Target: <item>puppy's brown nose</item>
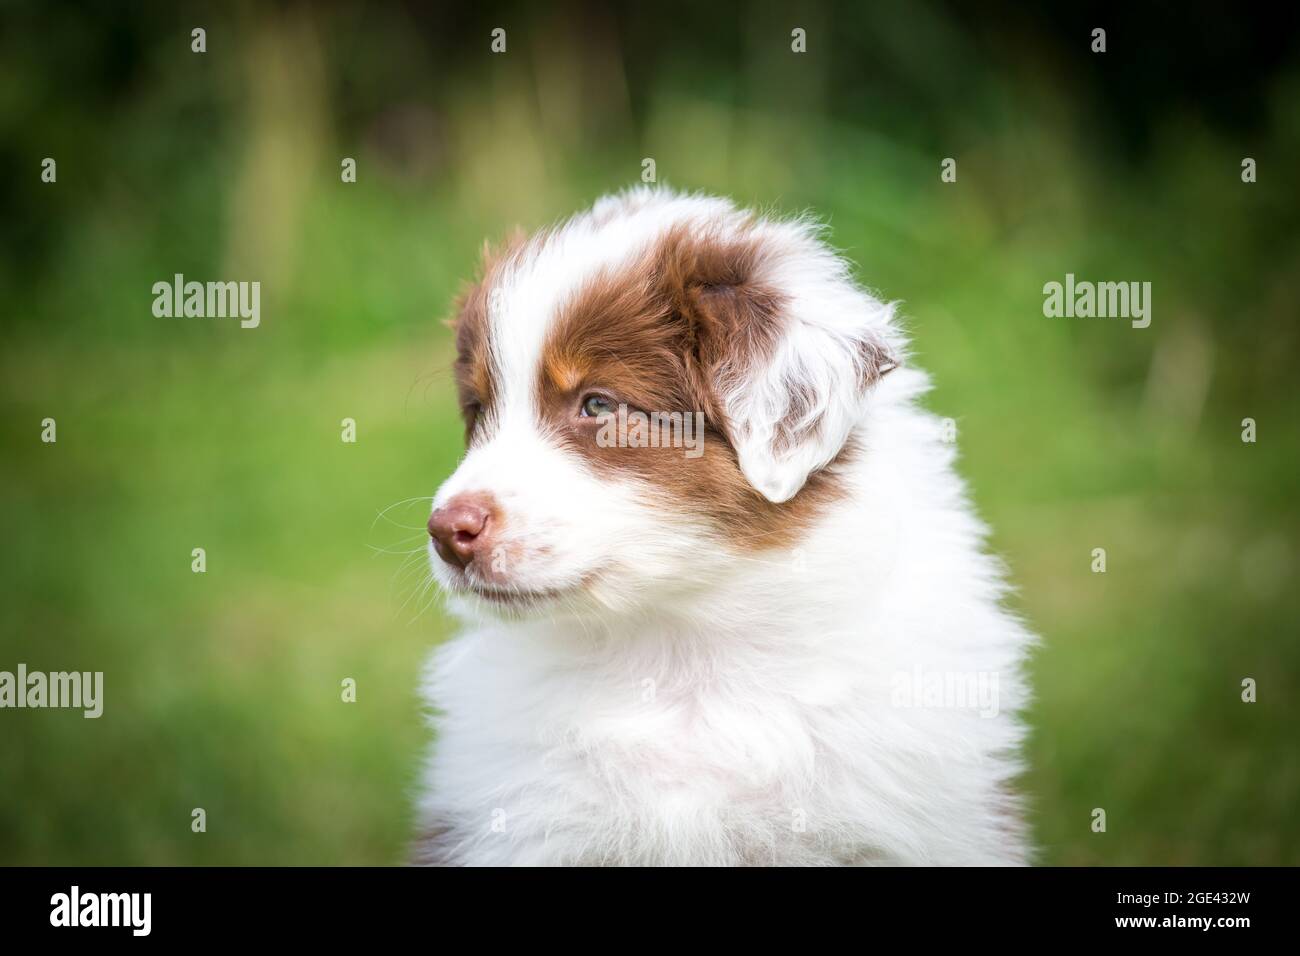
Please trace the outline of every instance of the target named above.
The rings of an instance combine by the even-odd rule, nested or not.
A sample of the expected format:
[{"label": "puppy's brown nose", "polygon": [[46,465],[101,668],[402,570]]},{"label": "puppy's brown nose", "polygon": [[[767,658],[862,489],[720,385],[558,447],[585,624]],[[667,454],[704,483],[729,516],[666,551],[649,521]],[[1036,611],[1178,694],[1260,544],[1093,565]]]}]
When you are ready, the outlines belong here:
[{"label": "puppy's brown nose", "polygon": [[485,551],[491,530],[494,500],[489,496],[471,493],[454,495],[446,504],[432,512],[428,522],[428,529],[438,555],[444,562],[463,569],[479,554]]}]

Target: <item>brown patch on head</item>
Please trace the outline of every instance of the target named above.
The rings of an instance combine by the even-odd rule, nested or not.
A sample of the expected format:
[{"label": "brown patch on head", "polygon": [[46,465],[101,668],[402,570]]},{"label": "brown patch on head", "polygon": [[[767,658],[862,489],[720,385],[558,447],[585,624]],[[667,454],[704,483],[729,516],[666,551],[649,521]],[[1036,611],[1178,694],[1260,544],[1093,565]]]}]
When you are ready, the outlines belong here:
[{"label": "brown patch on head", "polygon": [[495,249],[485,242],[482,252],[478,279],[462,290],[455,303],[455,316],[449,323],[454,333],[457,354],[453,366],[462,416],[465,421],[467,442],[471,441],[478,421],[492,409],[494,400],[489,311],[491,293],[526,245],[526,237],[521,229],[515,229],[501,246]]},{"label": "brown patch on head", "polygon": [[[753,488],[741,471],[719,393],[772,355],[783,331],[783,296],[760,280],[764,246],[744,227],[726,238],[680,227],[663,235],[638,263],[597,273],[562,307],[545,343],[537,387],[542,418],[557,438],[601,470],[644,480],[648,495],[660,495],[669,505],[706,519],[737,545],[752,551],[787,546],[840,493],[834,464],[809,478],[801,492],[785,503],[773,503]],[[690,459],[681,447],[602,447],[597,443],[598,421],[579,417],[584,398],[593,394],[646,413],[704,414],[703,455]]]}]

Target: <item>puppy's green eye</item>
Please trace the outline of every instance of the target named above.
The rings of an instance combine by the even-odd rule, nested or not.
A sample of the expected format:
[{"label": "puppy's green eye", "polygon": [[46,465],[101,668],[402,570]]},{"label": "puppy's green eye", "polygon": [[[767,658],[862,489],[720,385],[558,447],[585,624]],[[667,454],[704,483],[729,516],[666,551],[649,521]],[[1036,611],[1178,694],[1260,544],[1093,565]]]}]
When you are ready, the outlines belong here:
[{"label": "puppy's green eye", "polygon": [[600,395],[589,395],[583,401],[581,408],[581,417],[597,417],[614,413],[614,406],[610,400]]}]

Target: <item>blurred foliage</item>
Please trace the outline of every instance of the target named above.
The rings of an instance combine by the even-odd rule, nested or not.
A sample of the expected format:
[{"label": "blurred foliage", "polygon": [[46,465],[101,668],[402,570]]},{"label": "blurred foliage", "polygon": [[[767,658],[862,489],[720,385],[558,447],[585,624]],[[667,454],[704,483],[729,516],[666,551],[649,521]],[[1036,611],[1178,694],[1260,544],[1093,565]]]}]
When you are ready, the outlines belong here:
[{"label": "blurred foliage", "polygon": [[[813,210],[874,290],[903,303],[918,359],[936,378],[930,407],[959,421],[963,469],[1020,591],[1014,602],[1045,640],[1033,663],[1029,792],[1044,862],[1063,864],[1300,863],[1296,513],[1300,90],[1294,24],[1167,4],[1093,14],[925,3],[720,7],[679,4],[485,10],[365,5],[66,6],[4,3],[0,41],[0,284],[0,430],[6,559],[0,614],[0,668],[105,670],[105,716],[94,722],[68,711],[0,711],[0,863],[387,863],[401,860],[426,736],[415,690],[422,659],[448,628],[419,559],[427,497],[460,455],[442,316],[485,238],[551,221],[640,178],[642,157],[654,157],[661,181],[783,211]],[[1153,326],[1042,317],[1042,286],[1067,274],[1153,283]],[[153,317],[151,285],[173,276],[262,281],[262,326]],[[507,28],[507,54],[488,54],[491,27]],[[1108,53],[1089,53],[1089,31],[1108,27]],[[1240,182],[1242,156],[1259,160],[1259,183]],[[1089,573],[1092,548],[1108,549],[1108,574]],[[791,27],[808,30],[808,54],[790,53]],[[341,157],[358,159],[358,183],[340,183]],[[358,703],[340,704],[340,679],[358,680]],[[1109,833],[1090,833],[1091,808],[1107,809]],[[44,156],[58,159],[57,185],[38,180]],[[939,160],[958,159],[958,182],[940,183]],[[359,422],[356,446],[338,440],[343,417]],[[190,573],[190,550],[207,548],[208,573]],[[58,420],[58,444],[38,441],[44,417]],[[1239,702],[1245,676],[1259,681],[1259,703]],[[208,833],[190,832],[191,808],[207,809]],[[1242,418],[1259,422],[1258,443],[1240,442]],[[207,53],[189,51],[194,26],[207,29]]]}]

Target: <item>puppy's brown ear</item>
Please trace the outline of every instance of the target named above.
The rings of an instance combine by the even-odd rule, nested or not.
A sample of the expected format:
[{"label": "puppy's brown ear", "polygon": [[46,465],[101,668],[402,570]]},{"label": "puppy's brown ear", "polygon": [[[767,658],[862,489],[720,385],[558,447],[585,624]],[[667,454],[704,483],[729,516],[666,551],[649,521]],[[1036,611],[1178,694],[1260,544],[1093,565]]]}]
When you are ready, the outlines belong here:
[{"label": "puppy's brown ear", "polygon": [[727,434],[737,452],[741,469],[752,486],[772,502],[785,502],[801,489],[810,475],[834,459],[862,414],[871,388],[901,361],[891,342],[893,309],[863,292],[850,278],[844,263],[821,242],[815,226],[805,222],[773,223],[760,220],[727,241],[694,234],[679,238],[679,252],[665,267],[668,272],[697,341],[698,355],[721,405]]}]

